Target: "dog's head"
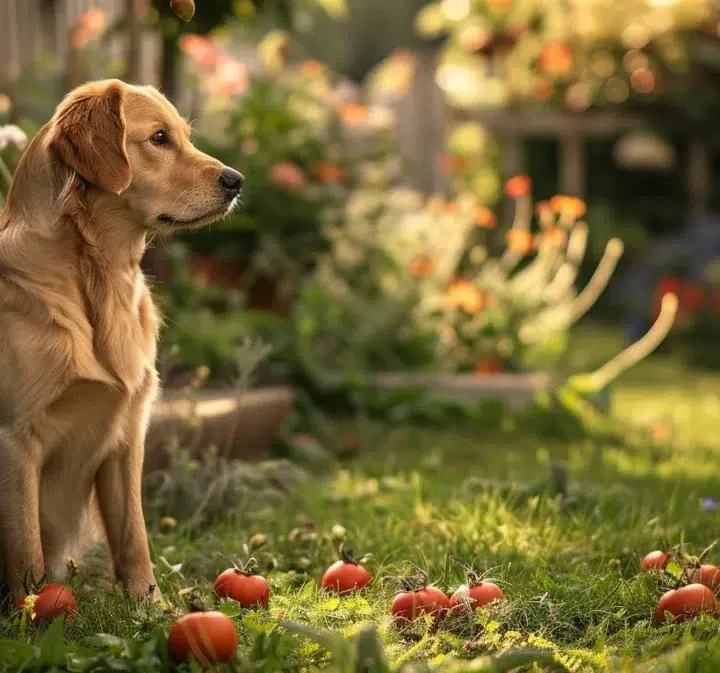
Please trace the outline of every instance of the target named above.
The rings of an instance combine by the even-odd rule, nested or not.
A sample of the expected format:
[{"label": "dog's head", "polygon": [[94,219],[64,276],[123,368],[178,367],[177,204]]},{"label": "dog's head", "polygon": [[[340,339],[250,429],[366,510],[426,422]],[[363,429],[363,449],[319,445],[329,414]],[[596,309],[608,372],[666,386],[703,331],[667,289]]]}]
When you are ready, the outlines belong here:
[{"label": "dog's head", "polygon": [[237,202],[244,180],[241,174],[196,149],[190,141],[190,127],[167,99],[154,88],[128,85],[118,80],[105,80],[84,85],[70,93],[58,108],[49,125],[46,146],[51,155],[93,187],[121,198],[144,229],[151,230],[200,227],[230,212]]}]

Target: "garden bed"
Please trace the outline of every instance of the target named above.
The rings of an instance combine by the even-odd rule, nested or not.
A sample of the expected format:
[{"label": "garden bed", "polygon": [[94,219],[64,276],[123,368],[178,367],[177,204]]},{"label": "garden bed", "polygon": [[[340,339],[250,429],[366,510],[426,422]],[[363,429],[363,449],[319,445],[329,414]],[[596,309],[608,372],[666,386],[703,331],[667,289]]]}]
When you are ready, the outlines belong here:
[{"label": "garden bed", "polygon": [[229,458],[256,459],[265,458],[293,409],[294,393],[290,387],[274,387],[255,390],[240,394],[225,390],[188,391],[169,391],[155,405],[147,436],[145,466],[146,472],[164,468],[169,460],[168,448],[173,440],[193,454],[199,454],[212,445]]},{"label": "garden bed", "polygon": [[381,390],[390,390],[404,388],[423,389],[434,397],[440,400],[472,405],[484,400],[500,398],[506,403],[509,409],[519,410],[531,403],[536,393],[551,389],[553,377],[546,373],[500,373],[484,376],[473,374],[432,374],[399,372],[397,373],[384,373],[377,376],[376,383]]}]

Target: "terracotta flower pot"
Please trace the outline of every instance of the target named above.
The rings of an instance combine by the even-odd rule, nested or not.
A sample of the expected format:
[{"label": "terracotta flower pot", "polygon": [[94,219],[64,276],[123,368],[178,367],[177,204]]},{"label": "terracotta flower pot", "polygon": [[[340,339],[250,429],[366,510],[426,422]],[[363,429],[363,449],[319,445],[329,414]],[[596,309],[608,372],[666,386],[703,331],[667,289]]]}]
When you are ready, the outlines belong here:
[{"label": "terracotta flower pot", "polygon": [[266,278],[258,278],[247,284],[248,263],[244,261],[226,259],[204,254],[192,254],[188,260],[189,272],[193,281],[201,285],[210,286],[224,290],[234,290],[241,291],[245,295],[247,308],[254,310],[261,310],[286,315],[290,309],[289,302],[280,295],[277,281]]}]

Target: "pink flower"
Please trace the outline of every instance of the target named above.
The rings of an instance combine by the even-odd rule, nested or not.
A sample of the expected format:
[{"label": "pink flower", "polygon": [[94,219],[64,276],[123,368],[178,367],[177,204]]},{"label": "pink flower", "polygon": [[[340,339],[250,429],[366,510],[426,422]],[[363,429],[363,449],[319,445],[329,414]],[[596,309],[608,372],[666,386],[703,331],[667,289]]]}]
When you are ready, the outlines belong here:
[{"label": "pink flower", "polygon": [[196,34],[186,34],[181,37],[179,41],[180,51],[193,60],[197,68],[205,70],[213,70],[226,60],[225,56],[213,43],[210,39]]},{"label": "pink flower", "polygon": [[84,47],[91,41],[98,38],[103,35],[107,28],[108,24],[107,14],[103,10],[97,9],[87,9],[80,17],[74,25],[71,32],[71,44],[74,49],[80,49]]},{"label": "pink flower", "polygon": [[281,162],[274,165],[270,170],[269,179],[272,184],[281,189],[292,192],[298,192],[307,186],[307,179],[301,168],[290,162]]},{"label": "pink flower", "polygon": [[206,82],[206,89],[211,93],[228,96],[242,95],[246,92],[249,84],[249,74],[247,69],[243,64],[229,60],[220,64],[215,72]]}]

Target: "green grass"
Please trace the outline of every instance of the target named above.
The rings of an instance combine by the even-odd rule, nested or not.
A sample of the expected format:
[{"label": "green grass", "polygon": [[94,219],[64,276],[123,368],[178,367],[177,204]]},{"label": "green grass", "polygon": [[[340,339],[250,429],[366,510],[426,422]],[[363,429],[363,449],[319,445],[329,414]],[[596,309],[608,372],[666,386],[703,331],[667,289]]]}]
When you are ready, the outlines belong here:
[{"label": "green grass", "polygon": [[[241,637],[237,671],[295,671],[335,665],[336,670],[377,670],[354,667],[351,656],[340,651],[334,661],[326,647],[277,625],[286,620],[353,638],[369,623],[377,626],[390,666],[414,659],[447,670],[463,670],[473,658],[530,648],[548,652],[565,671],[720,671],[720,622],[709,618],[677,626],[657,626],[651,623],[664,580],[656,575],[638,575],[638,556],[667,543],[684,543],[696,554],[720,536],[720,512],[703,512],[701,498],[720,498],[720,453],[715,440],[720,421],[720,378],[689,373],[667,357],[659,357],[635,370],[614,392],[613,413],[641,425],[660,425],[670,431],[669,441],[651,442],[633,435],[619,441],[587,439],[569,445],[535,438],[509,423],[503,431],[488,432],[481,428],[392,428],[364,423],[343,425],[338,431],[360,436],[361,458],[303,482],[286,497],[245,480],[226,504],[187,524],[197,492],[184,498],[181,485],[174,498],[162,497],[148,503],[148,517],[159,580],[170,606],[166,611],[131,603],[98,577],[77,578],[80,616],[65,628],[66,653],[59,631],[46,636],[32,627],[21,628],[13,617],[0,618],[0,670],[38,670],[135,671],[168,670],[163,635],[183,601],[177,591],[192,587],[207,605],[213,605],[211,580],[233,560],[248,556],[242,545],[261,532],[268,540],[255,554],[271,582],[273,593],[269,612],[243,612],[228,604],[222,607],[235,617]],[[425,570],[434,583],[449,592],[463,582],[463,563],[488,574],[502,586],[508,601],[468,619],[454,619],[439,628],[424,623],[400,633],[389,622],[389,606],[397,586],[390,578]],[[323,570],[334,559],[342,537],[366,562],[377,581],[357,597],[337,599],[316,589]],[[569,460],[573,500],[564,504],[550,494],[523,488],[546,477],[552,461]],[[595,341],[582,333],[575,364],[586,368],[617,349],[613,338]],[[473,670],[508,670],[499,658]],[[202,487],[210,469],[183,478]],[[161,526],[163,516],[177,516],[177,527]],[[720,548],[710,552],[709,560],[720,563]],[[109,634],[124,640],[97,639],[97,634]],[[10,639],[19,650],[11,656]],[[286,481],[283,471],[271,478]]]}]

